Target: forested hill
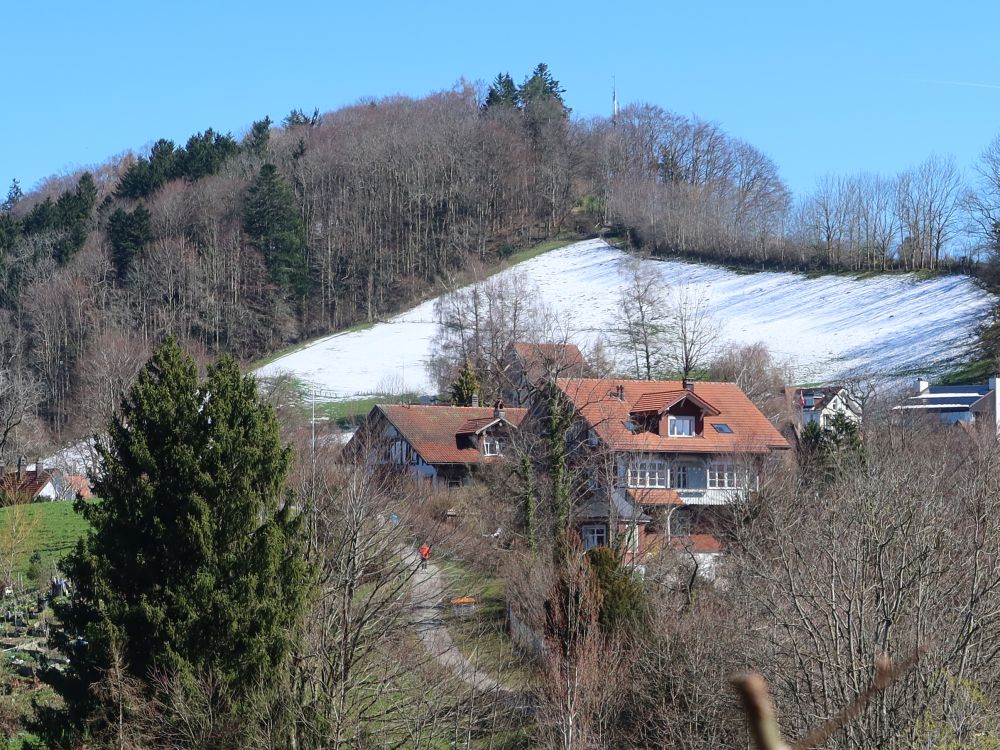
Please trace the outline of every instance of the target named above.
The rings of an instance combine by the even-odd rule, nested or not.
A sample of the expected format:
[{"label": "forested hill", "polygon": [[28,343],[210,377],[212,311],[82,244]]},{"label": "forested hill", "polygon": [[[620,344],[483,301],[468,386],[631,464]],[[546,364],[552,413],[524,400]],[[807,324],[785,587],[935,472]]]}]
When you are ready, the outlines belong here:
[{"label": "forested hill", "polygon": [[[261,119],[241,138],[206,130],[180,145],[161,139],[144,155],[129,154],[82,174],[52,179],[27,196],[14,184],[0,212],[0,402],[7,406],[0,424],[0,456],[15,453],[45,433],[86,432],[102,422],[153,343],[170,334],[202,353],[228,351],[246,360],[308,336],[375,319],[402,306],[475,262],[491,264],[519,247],[566,230],[588,233],[600,226],[616,228],[647,248],[759,263],[861,267],[932,267],[940,263],[954,212],[898,231],[926,192],[949,175],[934,167],[909,177],[896,202],[886,203],[887,190],[818,193],[795,204],[772,161],[751,145],[731,137],[716,125],[647,105],[630,106],[612,118],[574,119],[553,73],[541,64],[519,85],[503,73],[484,92],[466,84],[419,99],[396,97],[369,101],[324,114],[294,111],[279,124]],[[869,210],[830,209],[840,203]]]}]

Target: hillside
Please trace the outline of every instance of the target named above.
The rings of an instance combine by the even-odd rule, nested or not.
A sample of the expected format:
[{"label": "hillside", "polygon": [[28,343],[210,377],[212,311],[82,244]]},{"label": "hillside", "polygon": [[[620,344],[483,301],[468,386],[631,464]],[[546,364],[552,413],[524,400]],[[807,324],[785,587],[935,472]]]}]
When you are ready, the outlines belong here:
[{"label": "hillside", "polygon": [[[896,376],[917,372],[937,374],[960,362],[973,343],[976,326],[997,300],[964,276],[945,276],[923,279],[909,273],[863,278],[832,274],[811,278],[800,274],[769,272],[741,275],[716,266],[663,260],[643,260],[644,268],[660,276],[666,285],[689,286],[695,293],[707,296],[723,327],[723,339],[746,343],[764,341],[777,356],[792,363],[798,381],[822,381],[850,375],[873,374]],[[289,372],[309,386],[322,390],[323,399],[345,399],[385,392],[431,393],[436,389],[426,367],[436,329],[433,299],[369,328],[325,337],[271,362],[255,371],[264,377]],[[574,340],[585,345],[609,329],[624,283],[628,255],[600,240],[589,240],[546,253],[514,266],[536,284],[541,295],[559,314]]]}]

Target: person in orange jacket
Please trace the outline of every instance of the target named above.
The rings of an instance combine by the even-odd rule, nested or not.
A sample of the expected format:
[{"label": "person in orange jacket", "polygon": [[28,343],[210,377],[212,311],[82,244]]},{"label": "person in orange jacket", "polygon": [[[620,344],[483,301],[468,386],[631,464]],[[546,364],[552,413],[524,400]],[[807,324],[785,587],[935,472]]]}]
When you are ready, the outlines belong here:
[{"label": "person in orange jacket", "polygon": [[424,543],[419,549],[419,554],[421,559],[420,566],[421,569],[425,569],[427,565],[430,555],[431,549],[428,544]]}]

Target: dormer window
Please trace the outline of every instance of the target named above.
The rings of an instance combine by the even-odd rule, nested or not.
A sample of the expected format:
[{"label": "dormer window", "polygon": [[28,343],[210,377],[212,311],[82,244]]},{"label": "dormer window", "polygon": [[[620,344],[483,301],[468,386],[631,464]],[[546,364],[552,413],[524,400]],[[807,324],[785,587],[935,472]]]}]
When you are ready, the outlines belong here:
[{"label": "dormer window", "polygon": [[692,416],[679,416],[669,415],[668,422],[668,433],[670,437],[693,437],[695,434],[695,418]]},{"label": "dormer window", "polygon": [[502,445],[499,438],[492,436],[485,435],[483,438],[483,453],[487,456],[502,456]]}]

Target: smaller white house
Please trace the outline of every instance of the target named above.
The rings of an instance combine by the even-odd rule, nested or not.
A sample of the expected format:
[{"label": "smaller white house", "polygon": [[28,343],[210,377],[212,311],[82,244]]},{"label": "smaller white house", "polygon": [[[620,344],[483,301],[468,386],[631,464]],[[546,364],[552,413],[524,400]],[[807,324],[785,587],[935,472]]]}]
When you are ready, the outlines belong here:
[{"label": "smaller white house", "polygon": [[89,483],[85,477],[78,475],[71,475],[57,469],[47,469],[39,463],[26,466],[23,457],[18,462],[16,471],[7,471],[6,466],[0,462],[0,504],[63,500],[72,500],[78,497],[87,498],[92,496]]},{"label": "smaller white house", "polygon": [[822,429],[830,427],[833,419],[839,414],[853,423],[860,423],[862,415],[862,406],[850,393],[847,388],[841,385],[827,385],[808,388],[804,387],[786,390],[786,394],[790,397],[794,418],[794,427],[798,434],[810,424],[815,423]]}]

